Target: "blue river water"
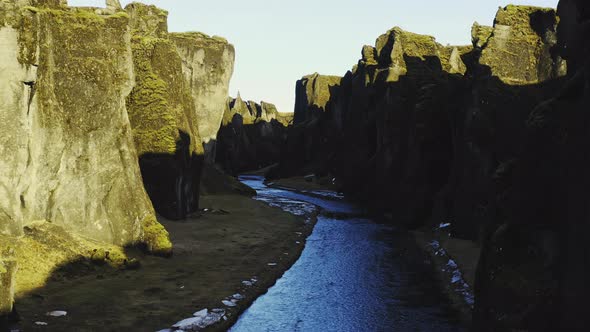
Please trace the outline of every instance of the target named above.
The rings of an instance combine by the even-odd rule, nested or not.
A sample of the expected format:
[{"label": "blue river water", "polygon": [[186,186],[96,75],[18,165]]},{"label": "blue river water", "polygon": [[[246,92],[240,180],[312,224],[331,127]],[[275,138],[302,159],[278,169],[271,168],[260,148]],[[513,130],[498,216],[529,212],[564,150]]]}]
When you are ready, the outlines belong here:
[{"label": "blue river water", "polygon": [[[266,294],[260,297],[242,314],[230,332],[297,331],[463,331],[432,277],[432,270],[423,254],[419,252],[409,237],[393,227],[376,223],[368,219],[358,217],[360,210],[334,195],[324,192],[304,194],[285,190],[266,187],[260,177],[242,177],[241,181],[257,190],[258,199],[297,214],[318,206],[328,213],[320,214],[316,225],[307,242],[300,258]],[[334,214],[338,214],[338,219],[333,218]]]}]

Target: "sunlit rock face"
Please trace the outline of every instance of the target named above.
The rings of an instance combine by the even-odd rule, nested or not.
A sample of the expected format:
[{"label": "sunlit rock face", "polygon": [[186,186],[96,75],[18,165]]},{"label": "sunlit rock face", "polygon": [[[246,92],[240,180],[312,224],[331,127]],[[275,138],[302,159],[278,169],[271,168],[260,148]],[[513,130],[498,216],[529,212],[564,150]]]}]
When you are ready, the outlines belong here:
[{"label": "sunlit rock face", "polygon": [[130,17],[132,34],[131,42],[135,75],[135,85],[127,99],[130,121],[146,189],[158,213],[170,219],[181,219],[198,209],[198,189],[204,153],[198,128],[196,112],[188,83],[184,79],[182,60],[173,41],[168,38],[167,27],[167,12],[153,6],[134,3],[125,7]]},{"label": "sunlit rock face", "polygon": [[98,15],[90,10],[80,10],[63,7],[20,7],[3,3],[0,10],[3,22],[0,29],[1,43],[0,83],[4,97],[0,103],[1,132],[0,188],[0,228],[3,234],[21,235],[23,227],[36,220],[46,220],[72,231],[100,241],[123,245],[142,241],[145,236],[144,225],[154,220],[154,211],[143,188],[125,102],[133,84],[133,69],[129,38],[128,17],[123,13],[111,15]]},{"label": "sunlit rock face", "polygon": [[286,136],[288,127],[293,122],[293,113],[279,113],[274,105],[266,102],[256,103],[252,101],[244,102],[239,95],[236,99],[228,99],[221,127],[217,136],[217,147],[216,162],[229,174],[237,175],[241,172],[256,170],[275,164],[279,161],[280,155]]},{"label": "sunlit rock face", "polygon": [[234,47],[223,38],[215,36],[211,37],[197,32],[189,33],[171,33],[170,38],[176,46],[182,61],[182,69],[193,100],[198,128],[205,151],[205,158],[209,161],[215,160],[216,146],[215,140],[224,114],[226,101],[228,97],[229,84],[233,71],[235,56]]},{"label": "sunlit rock face", "polygon": [[[127,100],[127,104],[145,186],[157,211],[169,219],[181,219],[198,210],[199,188],[203,161],[206,154],[203,145],[216,137],[222,118],[228,91],[229,81],[233,71],[234,53],[233,46],[220,37],[209,37],[200,33],[167,33],[167,12],[154,6],[133,3],[125,7],[131,21],[133,58],[136,85]],[[214,141],[209,146],[209,153],[214,155]]]}]

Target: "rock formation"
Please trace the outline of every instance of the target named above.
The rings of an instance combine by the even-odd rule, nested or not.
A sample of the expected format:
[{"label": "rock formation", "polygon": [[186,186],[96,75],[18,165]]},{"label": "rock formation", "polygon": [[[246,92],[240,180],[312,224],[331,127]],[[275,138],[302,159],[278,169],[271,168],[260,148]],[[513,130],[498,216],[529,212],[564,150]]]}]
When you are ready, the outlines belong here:
[{"label": "rock formation", "polygon": [[215,160],[215,141],[224,114],[226,101],[228,97],[229,82],[232,75],[235,55],[234,47],[223,38],[215,36],[211,37],[197,32],[190,33],[171,33],[170,38],[175,44],[182,61],[184,74],[192,95],[198,128],[205,150],[205,158],[211,162]]},{"label": "rock formation", "polygon": [[[590,179],[588,175],[588,139],[589,125],[587,111],[590,100],[589,52],[587,42],[590,37],[590,23],[589,7],[586,1],[561,1],[559,7],[560,22],[557,31],[551,29],[550,34],[559,36],[559,52],[568,62],[568,77],[559,81],[559,87],[544,92],[545,100],[529,110],[521,141],[517,141],[514,158],[497,169],[494,179],[495,187],[493,217],[485,233],[477,280],[474,328],[479,331],[504,331],[522,329],[533,331],[585,331],[590,325],[590,317],[585,303],[590,295],[589,277],[590,253],[585,239],[590,229],[587,196]],[[545,21],[555,22],[554,13],[544,11]],[[541,77],[551,71],[545,70]]]},{"label": "rock formation", "polygon": [[[208,142],[215,137],[221,121],[231,75],[233,71],[234,53],[233,46],[220,37],[209,37],[201,33],[167,33],[167,12],[154,6],[132,3],[126,7],[130,20],[136,84],[127,100],[127,104],[145,186],[158,213],[170,219],[181,219],[198,209],[199,186],[205,154],[214,155],[214,142]],[[203,143],[211,148],[204,152]]]},{"label": "rock formation", "polygon": [[475,287],[474,331],[582,331],[590,325],[585,302],[590,295],[588,268],[590,254],[584,240],[590,230],[587,196],[590,179],[588,175],[588,150],[589,58],[587,41],[590,36],[590,7],[585,1],[561,0],[558,19],[555,10],[525,6],[509,6],[499,9],[493,27],[474,25],[472,31],[473,46],[443,47],[431,37],[414,34],[395,28],[378,38],[374,46],[364,46],[360,62],[340,80],[334,79],[334,84],[314,84],[322,81],[318,75],[303,78],[297,85],[295,124],[290,130],[277,176],[312,173],[336,177],[346,193],[371,208],[411,227],[450,221],[454,236],[478,241],[483,247]]},{"label": "rock formation", "polygon": [[223,118],[222,125],[217,137],[217,150],[216,161],[227,173],[235,175],[245,171],[257,170],[274,164],[278,162],[288,126],[293,122],[292,113],[279,113],[274,105],[266,102],[256,103],[252,101],[244,102],[239,95],[236,99],[229,99],[226,105],[226,109]]},{"label": "rock formation", "polygon": [[[135,3],[122,10],[119,1],[107,1],[105,8],[82,7],[70,8],[64,0],[20,0],[0,2],[0,151],[0,268],[0,315],[12,311],[13,291],[22,292],[42,285],[56,267],[77,260],[94,258],[99,251],[113,265],[127,265],[121,246],[143,245],[152,253],[169,255],[172,248],[167,231],[157,221],[152,201],[160,213],[171,218],[181,218],[197,209],[200,179],[204,154],[201,125],[209,140],[219,126],[223,113],[229,80],[233,69],[233,47],[224,40],[197,33],[171,35],[167,31],[167,13],[155,7]],[[198,121],[212,121],[210,126]]]},{"label": "rock formation", "polygon": [[167,38],[167,13],[153,6],[134,3],[126,7],[130,17],[132,32],[133,67],[135,72],[135,86],[127,99],[127,106],[129,110],[129,117],[146,189],[157,211],[164,216],[173,219],[181,219],[198,208],[198,189],[203,151],[196,120],[196,112],[182,70],[182,61],[173,42]]},{"label": "rock formation", "polygon": [[58,2],[36,2],[39,7],[14,5],[3,2],[0,9],[2,19],[0,33],[2,44],[0,86],[4,94],[0,106],[1,127],[0,148],[4,157],[0,160],[0,167],[3,171],[0,177],[0,227],[2,234],[18,236],[23,234],[23,228],[37,220],[43,220],[96,240],[121,245],[145,241],[159,251],[157,237],[167,237],[165,230],[156,226],[154,211],[143,187],[124,99],[133,87],[132,60],[129,39],[128,17],[124,12],[113,15],[99,15],[90,10],[60,7]]},{"label": "rock formation", "polygon": [[[312,173],[335,176],[347,192],[375,210],[395,215],[397,219],[414,228],[437,219],[454,220],[454,234],[468,238],[478,238],[482,223],[476,222],[491,196],[493,171],[502,163],[511,159],[515,152],[513,142],[521,136],[528,109],[538,103],[555,85],[542,83],[564,75],[565,63],[551,51],[556,43],[556,18],[555,11],[531,7],[509,6],[498,11],[495,27],[483,27],[476,24],[473,29],[473,46],[442,46],[429,36],[414,34],[395,27],[378,38],[374,46],[364,46],[360,62],[342,78],[314,75],[304,78],[297,84],[295,123],[290,131],[278,174],[283,176]],[[510,70],[511,63],[517,63],[518,70]]]}]

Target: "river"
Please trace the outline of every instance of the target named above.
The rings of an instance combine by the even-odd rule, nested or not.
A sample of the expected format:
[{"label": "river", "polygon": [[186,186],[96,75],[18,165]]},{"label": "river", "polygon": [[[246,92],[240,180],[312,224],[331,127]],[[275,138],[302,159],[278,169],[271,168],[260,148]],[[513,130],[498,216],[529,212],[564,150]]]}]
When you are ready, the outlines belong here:
[{"label": "river", "polygon": [[266,294],[260,297],[242,315],[230,331],[234,332],[253,331],[421,331],[464,331],[438,288],[426,255],[418,250],[409,235],[391,226],[379,224],[367,218],[359,217],[360,211],[337,195],[329,192],[318,192],[300,193],[264,186],[262,177],[244,176],[241,181],[258,191],[257,199],[300,215],[318,206],[324,211],[318,216],[317,223],[307,242],[300,258]]}]

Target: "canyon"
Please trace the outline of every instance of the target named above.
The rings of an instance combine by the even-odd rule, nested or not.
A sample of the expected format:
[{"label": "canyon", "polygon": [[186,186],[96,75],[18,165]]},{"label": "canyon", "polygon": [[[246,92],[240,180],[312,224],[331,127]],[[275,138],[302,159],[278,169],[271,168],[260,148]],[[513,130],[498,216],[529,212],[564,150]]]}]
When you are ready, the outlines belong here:
[{"label": "canyon", "polygon": [[[62,287],[51,280],[82,280],[95,288],[94,272],[128,286],[123,273],[136,270],[151,282],[170,272],[184,283],[195,282],[181,266],[182,262],[206,276],[201,263],[222,274],[223,251],[232,252],[230,261],[248,271],[248,276],[232,266],[231,287],[254,275],[265,286],[250,293],[249,304],[299,258],[302,234],[311,234],[317,211],[294,216],[251,200],[256,191],[236,179],[242,173],[265,175],[269,187],[298,183],[303,187],[338,189],[348,201],[362,208],[364,215],[434,241],[431,229],[444,228],[448,242],[468,243],[477,260],[457,260],[461,268],[475,272],[466,281],[475,298],[452,299],[465,309],[473,331],[584,331],[590,324],[585,302],[590,296],[588,265],[590,254],[584,238],[590,231],[586,194],[590,186],[587,111],[590,100],[590,5],[581,0],[561,0],[557,9],[510,5],[498,9],[493,26],[472,25],[472,45],[443,46],[432,37],[394,27],[376,39],[375,45],[363,45],[358,63],[342,76],[306,75],[296,82],[294,113],[280,113],[274,104],[228,97],[237,52],[227,39],[198,32],[168,32],[168,11],[135,2],[123,8],[117,0],[108,0],[103,7],[69,7],[66,0],[16,0],[0,2],[0,231],[0,323],[17,321],[20,300],[25,308],[35,308],[34,291],[45,288],[59,294]],[[218,329],[229,328],[246,306],[241,305],[215,317]],[[256,257],[240,260],[240,255],[255,252],[265,260],[263,269],[249,267]],[[172,297],[179,289],[174,280],[160,291]],[[188,308],[175,304],[166,315],[175,317]],[[223,281],[214,280],[215,297],[225,291]],[[259,249],[271,245],[283,261]],[[211,299],[199,299],[197,304],[211,306]],[[142,318],[146,324],[161,324],[153,318]],[[290,220],[274,229],[273,220]],[[85,293],[85,289],[72,285],[72,292]],[[319,192],[292,188],[314,196]],[[201,251],[216,259],[202,258]],[[278,264],[282,270],[268,271]],[[262,183],[255,182],[260,195]]]}]

